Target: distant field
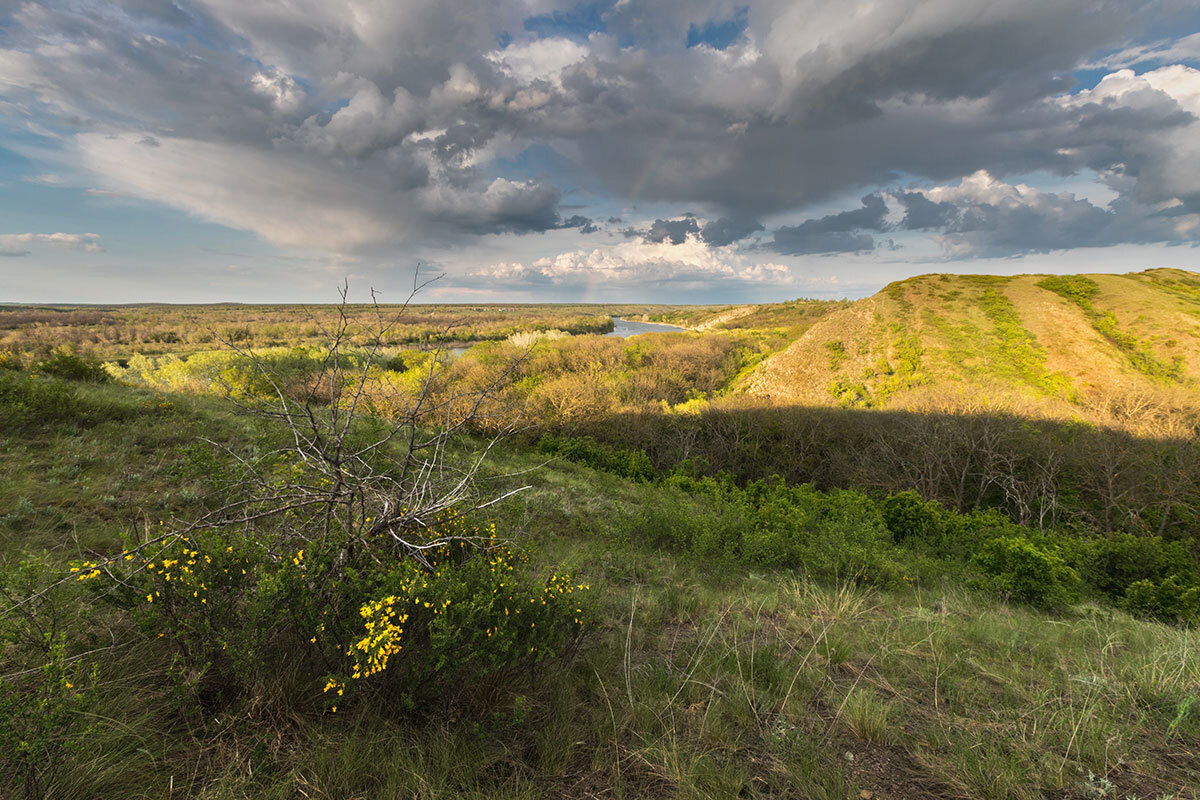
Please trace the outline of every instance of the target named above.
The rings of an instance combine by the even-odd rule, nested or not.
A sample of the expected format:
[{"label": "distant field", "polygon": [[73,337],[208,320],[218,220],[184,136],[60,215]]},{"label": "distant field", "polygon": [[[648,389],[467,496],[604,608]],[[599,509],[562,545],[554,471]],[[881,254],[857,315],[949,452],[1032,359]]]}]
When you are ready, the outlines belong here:
[{"label": "distant field", "polygon": [[[88,350],[104,360],[134,354],[183,354],[221,348],[223,341],[256,348],[318,343],[336,319],[335,305],[174,305],[152,304],[123,306],[31,305],[0,306],[0,347],[23,352],[44,352],[63,346]],[[612,329],[611,317],[660,315],[675,312],[681,307],[662,305],[512,304],[463,305],[410,305],[398,319],[402,306],[356,304],[348,307],[353,324],[373,327],[379,317],[390,325],[386,340],[395,345],[467,343],[503,339],[520,331],[559,330],[574,334],[607,332]]]}]

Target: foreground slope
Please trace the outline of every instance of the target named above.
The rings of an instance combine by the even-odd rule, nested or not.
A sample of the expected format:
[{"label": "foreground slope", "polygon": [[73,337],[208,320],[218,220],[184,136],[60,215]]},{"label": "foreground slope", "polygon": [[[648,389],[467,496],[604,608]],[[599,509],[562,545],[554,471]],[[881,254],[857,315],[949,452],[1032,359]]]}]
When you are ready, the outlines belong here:
[{"label": "foreground slope", "polygon": [[1200,377],[1200,274],[1170,268],[1123,275],[1047,276],[925,275],[891,284],[875,295],[823,316],[787,349],[769,358],[739,386],[744,393],[787,403],[873,407],[925,405],[958,397],[957,403],[1004,400],[1044,413],[1064,415],[1106,396],[1142,394],[1184,401]]},{"label": "foreground slope", "polygon": [[[1144,621],[1090,602],[1057,615],[1006,602],[952,581],[908,577],[891,587],[823,582],[799,572],[690,558],[654,543],[676,529],[713,530],[726,510],[666,484],[633,481],[513,446],[497,451],[495,469],[520,476],[531,488],[496,509],[496,521],[532,550],[539,565],[567,564],[596,588],[604,620],[577,653],[547,670],[476,688],[489,701],[481,707],[458,703],[427,719],[411,719],[365,703],[326,715],[291,704],[288,673],[269,693],[235,698],[218,713],[206,712],[177,680],[165,641],[136,637],[107,614],[76,620],[102,655],[87,688],[97,702],[86,732],[48,783],[47,796],[137,798],[357,797],[468,798],[660,797],[861,798],[1193,798],[1200,779],[1200,660],[1195,631]],[[165,395],[117,386],[79,386],[76,400],[89,416],[0,432],[0,505],[15,510],[0,517],[0,566],[48,549],[53,560],[106,553],[129,528],[200,512],[219,471],[195,438],[200,435],[250,454],[271,432],[216,398]]]}]

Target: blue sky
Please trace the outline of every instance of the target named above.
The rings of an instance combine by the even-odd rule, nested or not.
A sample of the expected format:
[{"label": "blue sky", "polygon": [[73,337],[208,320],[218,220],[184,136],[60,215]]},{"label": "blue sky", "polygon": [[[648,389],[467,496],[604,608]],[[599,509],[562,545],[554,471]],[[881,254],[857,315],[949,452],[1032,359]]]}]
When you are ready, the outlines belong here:
[{"label": "blue sky", "polygon": [[552,0],[264,0],[122,1],[7,3],[0,14],[0,302],[328,301],[341,280],[401,300],[416,268],[445,275],[424,299],[449,302],[576,301],[732,302],[868,295],[890,280],[926,272],[1133,271],[1162,265],[1200,270],[1200,6],[1192,1],[998,0],[630,0],[575,3]]}]

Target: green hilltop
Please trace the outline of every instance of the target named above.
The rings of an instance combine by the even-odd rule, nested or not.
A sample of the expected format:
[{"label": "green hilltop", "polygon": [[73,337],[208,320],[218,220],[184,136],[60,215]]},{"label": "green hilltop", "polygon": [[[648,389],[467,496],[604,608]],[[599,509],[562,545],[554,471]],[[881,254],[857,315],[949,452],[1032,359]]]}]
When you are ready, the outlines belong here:
[{"label": "green hilltop", "polygon": [[768,358],[737,386],[742,392],[780,402],[858,407],[903,407],[947,402],[951,398],[997,398],[1058,416],[1108,394],[1142,393],[1184,398],[1200,376],[1200,274],[1174,269],[1154,269],[1122,275],[1098,274],[1071,276],[1026,275],[1012,276],[930,274],[892,283],[875,295],[830,311],[812,324],[791,345]]}]

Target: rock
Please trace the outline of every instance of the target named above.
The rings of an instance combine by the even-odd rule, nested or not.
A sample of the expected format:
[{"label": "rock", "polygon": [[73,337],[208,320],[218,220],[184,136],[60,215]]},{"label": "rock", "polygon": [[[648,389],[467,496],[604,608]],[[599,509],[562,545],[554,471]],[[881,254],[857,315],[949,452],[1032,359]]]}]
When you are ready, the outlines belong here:
[{"label": "rock", "polygon": [[855,758],[854,754],[850,751],[846,751],[843,755],[844,759],[848,762],[853,762]]},{"label": "rock", "polygon": [[871,800],[874,796],[873,792],[863,789],[859,795],[862,800]]}]

